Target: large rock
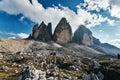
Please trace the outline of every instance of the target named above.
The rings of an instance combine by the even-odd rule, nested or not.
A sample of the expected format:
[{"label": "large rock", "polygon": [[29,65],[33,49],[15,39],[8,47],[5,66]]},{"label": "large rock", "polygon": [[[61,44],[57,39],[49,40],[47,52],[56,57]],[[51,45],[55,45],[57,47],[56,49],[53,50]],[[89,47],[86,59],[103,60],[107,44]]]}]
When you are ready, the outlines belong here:
[{"label": "large rock", "polygon": [[72,30],[70,25],[65,18],[62,18],[60,22],[58,24],[54,32],[53,38],[55,42],[62,44],[70,42],[72,39]]},{"label": "large rock", "polygon": [[28,39],[31,39],[43,41],[51,41],[52,39],[52,30],[51,23],[50,23],[47,25],[43,24],[45,23],[43,21],[40,25],[40,27],[38,24],[33,27],[33,30],[32,35],[30,35]]},{"label": "large rock", "polygon": [[82,80],[100,80],[97,76],[97,75],[91,72],[91,73],[87,75],[85,73],[82,77]]},{"label": "large rock", "polygon": [[32,66],[28,66],[24,67],[20,75],[18,80],[46,80],[46,72],[40,71],[42,70],[37,70]]},{"label": "large rock", "polygon": [[78,26],[80,27],[75,31],[73,39],[73,43],[74,42],[78,44],[81,44],[89,46],[93,45],[93,39],[92,32],[87,28],[83,25],[80,25],[82,26]]}]

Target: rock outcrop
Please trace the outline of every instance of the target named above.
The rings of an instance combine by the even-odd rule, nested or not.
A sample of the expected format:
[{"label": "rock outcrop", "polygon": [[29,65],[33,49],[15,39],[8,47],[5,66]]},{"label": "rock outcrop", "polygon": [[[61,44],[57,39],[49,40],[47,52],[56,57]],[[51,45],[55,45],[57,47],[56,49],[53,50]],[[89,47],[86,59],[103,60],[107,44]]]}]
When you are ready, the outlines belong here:
[{"label": "rock outcrop", "polygon": [[43,41],[51,41],[52,39],[52,30],[51,23],[50,23],[47,25],[43,24],[45,23],[43,21],[40,25],[40,27],[37,23],[33,28],[32,36],[31,34],[28,39],[31,39]]},{"label": "rock outcrop", "polygon": [[65,18],[62,18],[60,22],[58,24],[54,32],[53,36],[53,40],[58,43],[62,44],[70,42],[72,39],[72,30],[70,25]]},{"label": "rock outcrop", "polygon": [[73,39],[73,42],[80,44],[86,45],[89,46],[93,45],[93,39],[92,32],[87,28],[83,25],[80,25],[82,26],[78,26],[80,27],[75,31]]},{"label": "rock outcrop", "polygon": [[33,67],[35,66],[28,66],[24,67],[19,77],[19,80],[46,80],[46,73],[40,70],[37,70]]}]

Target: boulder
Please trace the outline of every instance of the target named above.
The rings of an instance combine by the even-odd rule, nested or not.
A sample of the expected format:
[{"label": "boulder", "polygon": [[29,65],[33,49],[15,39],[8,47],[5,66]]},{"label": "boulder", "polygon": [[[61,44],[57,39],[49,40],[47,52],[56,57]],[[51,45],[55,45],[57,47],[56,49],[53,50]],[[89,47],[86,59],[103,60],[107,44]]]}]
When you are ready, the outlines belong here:
[{"label": "boulder", "polygon": [[7,72],[10,68],[7,66],[2,66],[3,71]]},{"label": "boulder", "polygon": [[92,32],[87,28],[83,25],[80,25],[76,31],[75,32],[72,40],[74,40],[72,41],[78,44],[81,44],[89,46],[93,45],[93,39]]},{"label": "boulder", "polygon": [[19,77],[19,80],[46,80],[46,73],[40,70],[37,70],[33,67],[35,66],[28,66],[24,67]]},{"label": "boulder", "polygon": [[99,80],[96,74],[95,74],[91,72],[91,73],[87,75],[88,74],[84,74],[82,77],[82,80]]},{"label": "boulder", "polygon": [[101,74],[100,70],[97,75],[99,79],[99,80],[103,80],[104,78],[104,76],[102,72]]},{"label": "boulder", "polygon": [[0,54],[0,59],[2,59],[3,58],[3,54],[1,52]]},{"label": "boulder", "polygon": [[101,65],[96,61],[94,61],[93,64],[93,69],[100,69],[101,67]]},{"label": "boulder", "polygon": [[72,30],[70,25],[65,18],[62,18],[55,29],[53,36],[53,40],[58,43],[62,44],[70,42],[72,39]]}]

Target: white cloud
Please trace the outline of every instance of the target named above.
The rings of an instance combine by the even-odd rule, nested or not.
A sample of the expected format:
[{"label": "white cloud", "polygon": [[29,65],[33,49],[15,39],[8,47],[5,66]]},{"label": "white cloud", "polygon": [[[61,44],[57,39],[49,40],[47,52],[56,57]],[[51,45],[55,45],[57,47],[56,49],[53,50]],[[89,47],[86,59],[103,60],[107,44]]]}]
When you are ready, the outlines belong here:
[{"label": "white cloud", "polygon": [[113,6],[114,5],[120,6],[120,0],[110,0],[110,2]]},{"label": "white cloud", "polygon": [[15,36],[16,34],[12,32],[4,32],[4,34],[9,34],[7,35]]},{"label": "white cloud", "polygon": [[19,21],[23,22],[23,21],[25,17],[23,16],[21,17],[20,17]]},{"label": "white cloud", "polygon": [[111,8],[110,12],[111,16],[115,17],[120,18],[120,0],[110,0]]},{"label": "white cloud", "polygon": [[120,48],[120,39],[114,39],[116,40],[112,40],[107,43],[109,43]]},{"label": "white cloud", "polygon": [[14,36],[10,37],[7,38],[9,39],[16,39],[16,37]]},{"label": "white cloud", "polygon": [[103,30],[99,30],[99,32],[103,32]]},{"label": "white cloud", "polygon": [[[74,33],[74,31],[75,31],[80,24],[86,24],[87,27],[90,28],[96,26],[96,25],[100,25],[102,22],[107,21],[111,22],[111,20],[106,17],[103,17],[102,15],[89,12],[89,10],[95,10],[99,11],[101,9],[108,10],[109,8],[108,0],[101,0],[103,1],[95,0],[97,1],[93,0],[85,0],[85,2],[86,3],[82,4],[85,8],[87,4],[88,5],[87,10],[82,9],[80,4],[77,7],[77,14],[72,10],[67,7],[65,7],[59,4],[59,6],[48,7],[46,10],[42,5],[43,4],[38,3],[38,1],[36,0],[32,0],[32,2],[33,4],[30,3],[29,0],[3,0],[1,1],[0,2],[0,10],[7,12],[7,13],[12,15],[23,14],[24,16],[37,23],[41,23],[41,21],[44,21],[45,23],[52,22],[53,26],[53,30],[54,30],[56,25],[57,25],[59,21],[62,17],[66,17],[69,23],[70,23]],[[24,19],[22,16],[21,20]],[[87,22],[87,25],[86,23],[84,22]]]},{"label": "white cloud", "polygon": [[0,31],[0,34],[8,35],[12,36],[16,36],[16,34],[12,32],[4,32]]},{"label": "white cloud", "polygon": [[29,35],[24,33],[18,33],[17,36],[22,39],[24,38],[28,38]]},{"label": "white cloud", "polygon": [[107,43],[106,42],[110,41],[110,35],[108,34],[102,33],[102,32],[98,34],[93,34],[93,36],[99,39],[101,39],[99,40],[103,43]]},{"label": "white cloud", "polygon": [[115,36],[120,37],[120,34],[118,33],[116,34],[115,35]]},{"label": "white cloud", "polygon": [[[21,39],[27,38],[30,35],[25,33],[2,32],[2,31],[0,31],[0,34],[4,35],[11,36],[7,38],[13,38],[13,39],[20,38]],[[11,37],[12,36],[12,37]]]},{"label": "white cloud", "polygon": [[114,5],[113,5],[110,12],[112,14],[110,15],[118,18],[120,18],[120,6]]},{"label": "white cloud", "polygon": [[115,20],[112,20],[108,19],[107,22],[108,20],[108,24],[113,25],[115,24]]},{"label": "white cloud", "polygon": [[84,0],[85,4],[88,4],[84,7],[88,8],[86,9],[90,11],[95,10],[99,12],[101,9],[105,10],[109,10],[110,9],[109,4],[109,0]]}]

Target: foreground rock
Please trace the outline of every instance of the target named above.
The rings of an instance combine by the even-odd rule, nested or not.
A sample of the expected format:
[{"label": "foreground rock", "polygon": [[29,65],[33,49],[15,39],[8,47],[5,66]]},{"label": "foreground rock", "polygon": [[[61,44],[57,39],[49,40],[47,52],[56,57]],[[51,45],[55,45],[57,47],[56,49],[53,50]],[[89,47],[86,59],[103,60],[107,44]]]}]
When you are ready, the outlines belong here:
[{"label": "foreground rock", "polygon": [[60,22],[58,24],[54,32],[53,38],[55,42],[59,43],[63,43],[61,44],[66,43],[67,43],[71,41],[72,39],[72,30],[70,25],[65,18],[62,18]]},{"label": "foreground rock", "polygon": [[20,75],[19,80],[46,80],[46,73],[40,70],[36,70],[33,66],[27,66],[25,67],[24,67]]}]

